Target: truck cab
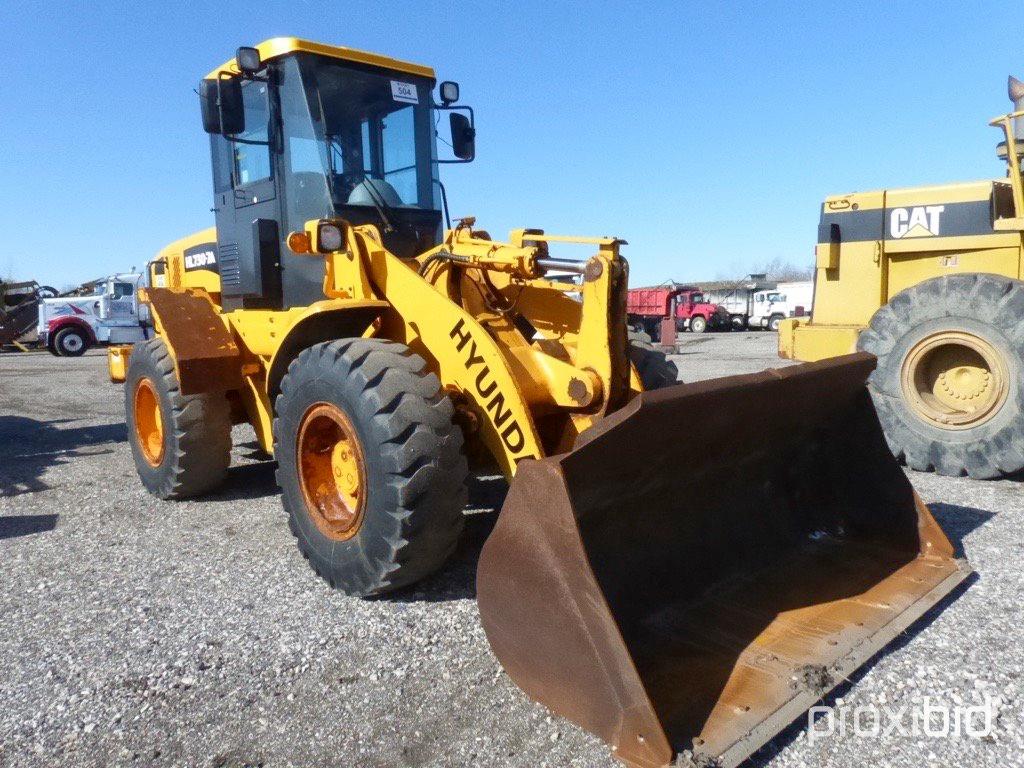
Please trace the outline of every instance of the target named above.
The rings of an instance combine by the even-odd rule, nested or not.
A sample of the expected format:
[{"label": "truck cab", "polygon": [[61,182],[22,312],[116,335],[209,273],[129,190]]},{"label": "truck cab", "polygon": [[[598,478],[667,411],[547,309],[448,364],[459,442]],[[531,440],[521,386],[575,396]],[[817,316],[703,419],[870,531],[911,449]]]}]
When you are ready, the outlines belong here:
[{"label": "truck cab", "polygon": [[145,285],[144,275],[132,272],[112,275],[96,282],[91,293],[84,295],[42,299],[38,309],[38,331],[40,343],[55,355],[72,357],[79,356],[92,346],[112,344],[131,344],[151,337],[148,319],[148,308],[139,304],[138,289]]},{"label": "truck cab", "polygon": [[813,295],[813,282],[807,281],[798,283],[780,284],[774,289],[755,292],[753,296],[753,308],[749,323],[751,327],[777,331],[783,319],[794,317],[806,317],[810,315]]},{"label": "truck cab", "polygon": [[701,333],[710,328],[714,329],[721,325],[721,313],[717,305],[708,301],[703,293],[696,289],[683,289],[678,292],[675,307],[675,314],[679,330],[688,329],[692,332]]}]

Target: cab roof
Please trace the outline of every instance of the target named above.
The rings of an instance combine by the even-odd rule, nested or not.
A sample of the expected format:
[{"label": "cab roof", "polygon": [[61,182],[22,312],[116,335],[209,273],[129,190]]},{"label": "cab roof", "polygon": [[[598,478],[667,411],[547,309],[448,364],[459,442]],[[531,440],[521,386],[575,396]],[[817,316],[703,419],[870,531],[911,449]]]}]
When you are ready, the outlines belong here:
[{"label": "cab roof", "polygon": [[[262,61],[267,61],[296,52],[305,52],[375,66],[380,68],[428,78],[432,80],[436,79],[434,70],[429,67],[351,48],[323,44],[292,37],[278,37],[263,41],[255,46],[259,52]],[[207,75],[205,79],[216,79],[219,73],[239,74],[239,71],[234,57]]]}]

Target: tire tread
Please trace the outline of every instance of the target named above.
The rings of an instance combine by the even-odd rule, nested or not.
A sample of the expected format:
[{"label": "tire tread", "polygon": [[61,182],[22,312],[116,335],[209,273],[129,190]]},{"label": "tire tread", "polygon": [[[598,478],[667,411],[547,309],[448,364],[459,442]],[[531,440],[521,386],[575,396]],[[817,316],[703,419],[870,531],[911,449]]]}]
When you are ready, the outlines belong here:
[{"label": "tire tread", "polygon": [[[167,394],[171,414],[170,427],[173,431],[171,464],[162,468],[158,483],[148,489],[162,499],[185,499],[212,491],[224,481],[231,459],[231,420],[229,403],[222,393],[208,393],[193,395],[182,395],[172,359],[164,341],[158,337],[135,345],[129,363],[129,376],[126,382],[126,406],[130,411],[133,391],[132,367],[150,364]],[[139,449],[133,445],[137,466],[142,460]]]},{"label": "tire tread", "polygon": [[[1003,276],[984,273],[966,273],[932,278],[902,291],[877,311],[859,338],[857,348],[875,355],[879,362],[869,381],[879,418],[894,456],[913,470],[988,480],[1024,469],[1024,407],[1018,382],[1024,369],[1021,351],[1024,346],[1024,282]],[[923,323],[946,318],[962,318],[990,327],[1004,338],[1014,358],[1007,361],[1012,395],[1003,408],[1010,408],[1009,416],[997,425],[990,422],[978,426],[974,437],[965,441],[941,440],[924,434],[904,401],[898,372],[902,362],[894,356],[901,341]]]},{"label": "tire tread", "polygon": [[[355,393],[363,424],[373,433],[368,450],[377,450],[383,462],[384,486],[375,490],[386,499],[381,509],[392,521],[379,529],[385,533],[363,548],[361,562],[325,562],[302,534],[295,516],[306,512],[294,501],[285,500],[291,530],[302,553],[317,574],[346,593],[365,596],[385,593],[414,583],[440,568],[457,546],[464,523],[463,510],[466,504],[468,465],[462,450],[463,435],[452,420],[454,409],[435,375],[427,370],[426,361],[403,344],[377,339],[343,339],[314,345],[298,355],[289,366],[276,401],[274,426],[275,452],[278,456],[284,430],[295,429],[289,406],[300,381],[309,374],[341,381]],[[278,466],[278,483],[285,487],[285,468]],[[280,414],[289,414],[287,425]]]}]

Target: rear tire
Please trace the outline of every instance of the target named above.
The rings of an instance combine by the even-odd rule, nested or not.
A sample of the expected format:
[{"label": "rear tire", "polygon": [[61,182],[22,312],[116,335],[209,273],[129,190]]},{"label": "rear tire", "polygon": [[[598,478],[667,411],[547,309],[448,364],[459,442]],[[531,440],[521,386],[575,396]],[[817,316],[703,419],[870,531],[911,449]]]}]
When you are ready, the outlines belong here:
[{"label": "rear tire", "polygon": [[[378,339],[345,339],[316,345],[303,351],[289,366],[276,402],[274,431],[278,481],[291,528],[300,549],[318,575],[346,594],[364,596],[380,594],[412,584],[439,569],[454,550],[463,529],[468,470],[461,431],[453,422],[454,408],[435,375],[427,370],[425,361],[402,344]],[[352,446],[359,457],[354,474],[360,479],[346,486],[333,458],[339,446]],[[320,448],[306,438],[321,413],[329,413],[341,426],[329,426]],[[332,470],[311,472],[317,462],[330,451]],[[340,479],[334,485],[331,471]]]},{"label": "rear tire", "polygon": [[678,383],[678,369],[675,363],[669,360],[665,353],[656,349],[648,335],[631,331],[629,334],[630,356],[632,362],[636,368],[645,392],[650,391],[673,385]]},{"label": "rear tire", "polygon": [[704,333],[707,328],[707,323],[706,319],[698,315],[690,318],[689,325],[691,333]]},{"label": "rear tire", "polygon": [[207,493],[220,485],[225,479],[230,462],[231,440],[230,403],[224,393],[208,393],[197,395],[182,395],[172,359],[163,340],[158,338],[134,345],[129,361],[125,384],[126,417],[129,441],[138,474],[147,490],[161,499],[182,499]]},{"label": "rear tire", "polygon": [[858,348],[876,355],[879,363],[869,382],[881,423],[894,455],[915,470],[986,479],[1019,471],[1024,464],[1024,282],[990,274],[964,274],[930,279],[900,293],[878,310],[858,341]]},{"label": "rear tire", "polygon": [[82,355],[89,347],[89,340],[85,332],[78,328],[74,327],[68,327],[58,331],[54,338],[53,346],[58,356],[77,357]]}]

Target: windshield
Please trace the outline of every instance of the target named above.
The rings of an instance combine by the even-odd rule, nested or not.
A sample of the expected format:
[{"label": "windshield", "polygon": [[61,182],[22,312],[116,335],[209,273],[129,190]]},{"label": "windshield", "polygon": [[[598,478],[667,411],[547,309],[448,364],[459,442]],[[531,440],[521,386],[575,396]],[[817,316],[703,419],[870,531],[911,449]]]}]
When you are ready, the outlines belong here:
[{"label": "windshield", "polygon": [[[435,246],[441,239],[440,185],[436,178],[436,157],[431,80],[310,54],[299,54],[282,60],[274,73],[276,87],[270,89],[271,115],[278,110],[280,139],[270,132],[281,161],[270,165],[282,206],[282,227],[287,231],[300,230],[308,220],[329,216],[340,216],[354,225],[371,224],[378,227],[390,252],[407,259]],[[263,151],[265,147],[245,145],[252,151]]]},{"label": "windshield", "polygon": [[691,303],[697,304],[704,303],[704,298],[703,294],[699,293],[692,293],[691,296]]},{"label": "windshield", "polygon": [[303,62],[303,74],[313,131],[312,141],[304,149],[327,175],[332,197],[337,204],[370,207],[436,209],[433,161],[436,157],[434,133],[431,123],[431,83],[421,78],[360,68],[352,64],[311,57]]}]

